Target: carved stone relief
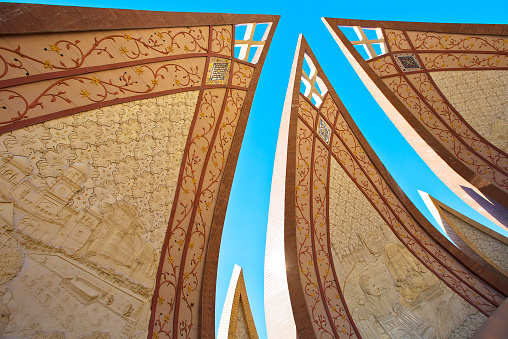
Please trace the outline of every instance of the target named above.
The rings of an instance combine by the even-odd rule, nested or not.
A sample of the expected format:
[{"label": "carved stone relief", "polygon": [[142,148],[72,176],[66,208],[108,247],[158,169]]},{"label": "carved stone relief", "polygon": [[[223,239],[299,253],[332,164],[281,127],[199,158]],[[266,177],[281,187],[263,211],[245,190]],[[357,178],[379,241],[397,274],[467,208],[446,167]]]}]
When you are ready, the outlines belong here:
[{"label": "carved stone relief", "polygon": [[508,271],[508,245],[486,234],[475,228],[463,220],[443,209],[441,209],[442,213],[463,233],[467,240],[471,242],[480,251],[496,264],[506,271]]},{"label": "carved stone relief", "polygon": [[506,137],[508,133],[508,71],[504,70],[491,70],[489,71],[454,71],[434,72],[430,73],[433,80],[448,100],[471,126],[486,139],[502,150],[508,153],[508,141]]},{"label": "carved stone relief", "polygon": [[236,322],[237,320],[235,339],[248,339],[250,338],[248,332],[247,324],[245,316],[244,309],[241,303],[240,303],[238,312],[237,313],[237,317]]},{"label": "carved stone relief", "polygon": [[0,202],[0,334],[9,337],[57,338],[129,338],[146,337],[158,261],[170,214],[187,136],[197,101],[199,92],[193,91],[116,105],[65,117],[6,133],[0,136],[0,197],[4,202]]},{"label": "carved stone relief", "polygon": [[346,302],[357,327],[364,338],[447,338],[454,335],[458,338],[477,329],[487,318],[450,289],[414,257],[395,236],[370,203],[337,163],[332,161],[330,167],[330,206],[334,207],[330,212],[330,236],[334,261],[338,279],[343,291]]}]

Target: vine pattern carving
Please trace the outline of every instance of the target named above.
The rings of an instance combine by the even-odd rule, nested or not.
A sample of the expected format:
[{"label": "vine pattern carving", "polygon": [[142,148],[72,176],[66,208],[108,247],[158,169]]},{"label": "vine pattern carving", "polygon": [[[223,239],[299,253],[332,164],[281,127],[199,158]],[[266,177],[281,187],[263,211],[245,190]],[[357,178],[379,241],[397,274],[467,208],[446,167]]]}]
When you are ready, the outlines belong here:
[{"label": "vine pattern carving", "polygon": [[467,53],[420,53],[420,57],[426,68],[430,70],[447,69],[453,68],[457,69],[480,68],[493,69],[500,68],[504,68],[508,67],[508,55],[504,54],[489,54],[481,53],[483,54]]},{"label": "vine pattern carving", "polygon": [[369,65],[379,77],[394,75],[398,74],[399,72],[395,65],[394,65],[392,57],[390,55],[386,55],[368,62]]},{"label": "vine pattern carving", "polygon": [[[212,220],[218,192],[232,140],[238,121],[246,92],[238,90],[230,90],[220,89],[205,90],[200,107],[197,111],[198,121],[190,134],[189,147],[179,189],[179,197],[170,229],[168,233],[169,243],[162,256],[162,270],[156,296],[157,304],[155,314],[154,338],[197,337],[198,308],[202,275],[204,267],[202,263],[206,253],[208,236]],[[224,96],[226,103],[222,102]]]},{"label": "vine pattern carving", "polygon": [[458,51],[462,50],[467,51],[483,51],[504,52],[508,52],[508,39],[504,37],[488,36],[478,36],[462,34],[452,34],[432,32],[428,32],[408,31],[407,34],[415,49],[420,50],[454,50]]},{"label": "vine pattern carving", "polygon": [[[383,80],[388,86],[406,106],[438,140],[459,159],[480,175],[497,184],[504,190],[508,190],[508,177],[505,173],[508,169],[508,158],[485,142],[473,131],[443,99],[437,92],[425,73],[408,76],[423,98],[418,95],[404,78],[400,76]],[[445,120],[443,123],[436,115]]]},{"label": "vine pattern carving", "polygon": [[206,53],[208,42],[208,27],[187,27],[183,28],[165,28],[154,31],[150,29],[136,30],[130,30],[120,33],[116,31],[109,31],[98,33],[86,33],[44,34],[36,38],[12,37],[5,37],[0,40],[0,80],[46,73],[50,73],[106,64],[118,63],[131,60],[147,59],[153,57],[194,53]]},{"label": "vine pattern carving", "polygon": [[[340,333],[352,338],[357,336],[347,313],[335,275],[330,256],[328,225],[328,184],[329,160],[330,154],[327,147],[318,139],[315,131],[316,125],[309,125],[305,122],[316,122],[317,110],[300,94],[298,130],[297,143],[297,155],[296,202],[297,214],[296,219],[298,255],[302,285],[311,313],[314,329],[324,337],[337,337]],[[338,112],[337,106],[330,100],[325,100],[321,108],[321,114],[335,118]]]},{"label": "vine pattern carving", "polygon": [[254,72],[254,68],[237,62],[236,61],[233,65],[233,71],[231,76],[232,78],[231,85],[241,87],[248,88]]},{"label": "vine pattern carving", "polygon": [[403,31],[399,30],[395,30],[385,29],[384,32],[389,50],[393,52],[398,51],[407,51],[411,50],[411,47]]},{"label": "vine pattern carving", "polygon": [[76,107],[102,102],[106,102],[114,99],[157,92],[172,89],[196,87],[200,85],[202,81],[205,58],[197,58],[190,64],[182,60],[141,65],[137,67],[130,67],[117,70],[100,72],[93,74],[63,78],[55,81],[46,80],[33,84],[27,84],[8,88],[0,89],[0,99],[5,110],[5,116],[0,123],[4,125],[17,121]]},{"label": "vine pattern carving", "polygon": [[232,28],[231,24],[226,26],[213,26],[211,37],[211,52],[228,56],[231,56],[232,50]]}]

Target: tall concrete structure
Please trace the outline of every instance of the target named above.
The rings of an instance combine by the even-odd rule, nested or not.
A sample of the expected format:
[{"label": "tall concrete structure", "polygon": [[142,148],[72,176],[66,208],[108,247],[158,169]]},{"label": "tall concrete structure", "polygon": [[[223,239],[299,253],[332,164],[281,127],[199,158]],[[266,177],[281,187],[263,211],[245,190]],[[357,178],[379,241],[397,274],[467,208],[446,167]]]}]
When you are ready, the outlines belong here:
[{"label": "tall concrete structure", "polygon": [[[305,39],[301,36],[298,43],[284,107],[274,168],[285,167],[273,175],[265,266],[265,304],[268,335],[276,339],[278,331],[302,338],[337,338],[341,337],[386,338],[463,338],[472,336],[504,301],[508,293],[508,278],[488,260],[479,261],[459,249],[430,224],[405,195],[384,167],[355,124],[324,74]],[[269,318],[277,315],[276,309],[283,313],[279,326]],[[488,240],[488,235],[476,234],[481,241]],[[272,265],[287,268],[279,271],[271,269]]]},{"label": "tall concrete structure", "polygon": [[234,172],[256,86],[278,20],[278,16],[155,12],[0,3],[0,246],[0,336],[12,337],[65,338],[211,338],[215,336],[215,284],[221,234]]}]

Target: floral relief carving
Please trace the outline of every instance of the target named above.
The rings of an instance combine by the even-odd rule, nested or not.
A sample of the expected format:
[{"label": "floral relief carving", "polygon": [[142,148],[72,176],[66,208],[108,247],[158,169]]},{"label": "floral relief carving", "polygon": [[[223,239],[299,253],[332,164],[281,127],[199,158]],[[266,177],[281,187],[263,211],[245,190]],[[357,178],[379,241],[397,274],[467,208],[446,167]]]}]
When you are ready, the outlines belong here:
[{"label": "floral relief carving", "polygon": [[140,60],[159,57],[193,53],[207,53],[209,28],[205,27],[162,28],[155,31],[151,29],[93,32],[53,34],[41,34],[36,37],[8,36],[0,39],[0,80],[22,77],[33,75],[63,71],[114,63],[119,63],[131,60]]},{"label": "floral relief carving", "polygon": [[402,51],[406,51],[411,50],[411,46],[407,40],[405,35],[403,31],[399,30],[384,29],[384,33],[386,37],[386,42],[388,47],[391,52]]},{"label": "floral relief carving", "polygon": [[211,52],[228,56],[232,56],[232,31],[233,27],[230,25],[226,25],[224,26],[213,26],[211,36]]},{"label": "floral relief carving", "polygon": [[232,77],[231,81],[231,85],[236,86],[248,88],[254,72],[254,68],[237,62],[236,61],[233,65],[233,71],[231,77]]},{"label": "floral relief carving", "polygon": [[[423,100],[402,77],[387,78],[385,82],[406,106],[440,142],[460,160],[475,172],[489,180],[495,182],[501,187],[508,189],[508,178],[505,173],[508,169],[508,159],[499,152],[488,145],[472,130],[468,127],[454,110],[443,100],[425,74],[417,74],[408,76],[423,98]],[[435,114],[445,121],[438,119]]]},{"label": "floral relief carving", "polygon": [[420,50],[438,50],[459,51],[463,50],[472,51],[483,51],[504,52],[508,52],[508,40],[506,37],[490,36],[478,36],[462,34],[452,34],[432,32],[426,32],[408,31],[407,34],[415,49]]},{"label": "floral relief carving", "polygon": [[209,236],[213,215],[217,201],[217,197],[226,163],[245,97],[246,91],[229,89],[227,94],[226,101],[222,118],[217,127],[216,136],[210,151],[209,157],[204,174],[196,213],[193,223],[193,227],[188,242],[188,252],[184,259],[185,263],[180,274],[184,279],[181,287],[178,332],[183,333],[185,338],[193,338],[197,336],[198,310],[195,305],[200,305],[200,288],[202,280],[204,266],[202,262],[205,256],[207,248],[207,240]]},{"label": "floral relief carving", "polygon": [[299,108],[298,113],[302,120],[306,122],[311,128],[314,128],[317,115],[317,111],[312,104],[309,103],[303,96],[299,96]]},{"label": "floral relief carving", "polygon": [[[205,90],[198,112],[198,119],[189,139],[189,150],[186,160],[173,221],[168,232],[168,247],[164,253],[162,261],[162,273],[160,278],[155,316],[154,337],[171,337],[175,330],[187,338],[197,336],[197,328],[199,304],[199,291],[204,267],[202,263],[206,253],[207,241],[215,207],[219,187],[246,92],[234,90],[223,89]],[[180,319],[175,328],[172,320],[176,318]],[[226,100],[222,114],[221,109],[223,100]]]},{"label": "floral relief carving", "polygon": [[497,68],[504,68],[508,67],[508,55],[502,54],[489,54],[481,53],[483,54],[467,53],[419,53],[420,57],[422,61],[427,69],[454,69],[461,68],[465,69],[472,68],[484,68],[488,69]]},{"label": "floral relief carving", "polygon": [[317,268],[315,268],[316,259],[313,252],[313,233],[311,227],[311,212],[309,198],[311,191],[310,173],[311,169],[312,153],[314,134],[301,120],[298,120],[297,133],[297,147],[295,191],[296,201],[296,226],[297,230],[296,235],[299,268],[302,287],[313,325],[314,331],[322,336],[334,337],[334,332],[327,316],[324,303],[317,278]]},{"label": "floral relief carving", "polygon": [[188,149],[187,154],[183,160],[184,168],[180,178],[175,198],[176,202],[172,212],[173,217],[170,221],[168,232],[166,236],[169,240],[166,248],[164,248],[160,263],[163,267],[156,289],[157,306],[155,322],[154,333],[164,334],[171,336],[172,332],[176,297],[183,250],[185,243],[195,200],[197,195],[199,181],[207,152],[213,140],[213,135],[224,97],[225,89],[204,90],[196,112],[197,118],[194,128],[189,132]]},{"label": "floral relief carving", "polygon": [[398,74],[399,72],[395,65],[394,66],[393,60],[391,55],[387,55],[368,62],[369,66],[375,71],[377,75],[381,77]]},{"label": "floral relief carving", "polygon": [[446,252],[442,250],[440,246],[421,229],[393,193],[388,185],[377,171],[345,121],[340,115],[335,129],[340,137],[333,138],[332,153],[349,175],[356,183],[400,240],[433,272],[450,286],[483,312],[489,314],[496,308],[502,298],[497,292],[473,275]]},{"label": "floral relief carving", "polygon": [[321,293],[328,310],[330,319],[336,334],[345,335],[349,337],[357,337],[354,329],[349,319],[345,309],[344,302],[341,298],[338,283],[332,267],[330,254],[332,249],[329,246],[328,209],[329,204],[328,197],[328,190],[329,152],[326,146],[316,139],[314,146],[314,151],[312,185],[312,199],[311,203],[312,209],[314,244],[315,256],[317,260],[316,269],[321,288]]},{"label": "floral relief carving", "polygon": [[324,116],[325,116],[328,121],[329,122],[333,125],[334,122],[336,117],[339,112],[339,110],[337,106],[329,93],[327,93],[326,98],[320,109],[320,113]]},{"label": "floral relief carving", "polygon": [[205,58],[195,58],[190,63],[186,60],[178,60],[167,62],[161,62],[78,76],[64,78],[56,80],[49,80],[2,89],[0,89],[0,102],[5,105],[4,116],[0,124],[6,124],[34,117],[53,113],[81,106],[110,101],[114,99],[169,90],[199,86],[202,80]]}]

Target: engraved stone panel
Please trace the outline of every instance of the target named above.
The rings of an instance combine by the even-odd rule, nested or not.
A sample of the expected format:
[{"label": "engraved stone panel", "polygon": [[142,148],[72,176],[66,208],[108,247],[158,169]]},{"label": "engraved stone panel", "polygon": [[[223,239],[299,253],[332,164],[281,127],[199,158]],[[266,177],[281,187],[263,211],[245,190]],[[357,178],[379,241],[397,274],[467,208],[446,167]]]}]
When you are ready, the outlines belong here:
[{"label": "engraved stone panel", "polygon": [[454,71],[434,72],[430,73],[433,80],[447,99],[468,123],[482,136],[490,142],[502,150],[508,153],[508,70],[498,71],[492,70],[490,71]]},{"label": "engraved stone panel", "polygon": [[330,236],[333,257],[338,279],[344,292],[344,297],[360,334],[366,338],[447,338],[451,335],[457,337],[466,336],[480,326],[486,318],[443,283],[410,253],[395,236],[367,199],[346,174],[336,161],[332,161],[330,169]]},{"label": "engraved stone panel", "polygon": [[117,105],[60,118],[0,135],[0,198],[6,202],[1,205],[12,204],[11,219],[6,207],[0,215],[0,298],[0,310],[9,315],[5,328],[0,327],[0,334],[14,337],[111,338],[146,338],[158,261],[170,214],[188,132],[196,107],[199,91],[191,91]]}]

